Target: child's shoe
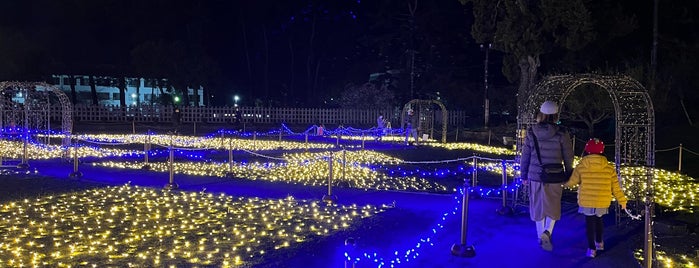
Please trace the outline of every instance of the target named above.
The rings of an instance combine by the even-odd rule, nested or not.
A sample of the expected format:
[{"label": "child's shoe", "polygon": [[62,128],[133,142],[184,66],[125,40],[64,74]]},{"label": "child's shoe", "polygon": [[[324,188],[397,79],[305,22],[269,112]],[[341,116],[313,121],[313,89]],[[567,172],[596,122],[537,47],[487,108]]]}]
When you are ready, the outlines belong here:
[{"label": "child's shoe", "polygon": [[604,242],[595,242],[596,251],[597,250],[604,250]]},{"label": "child's shoe", "polygon": [[592,249],[587,249],[586,253],[586,257],[593,258],[595,258],[596,254],[596,250]]}]

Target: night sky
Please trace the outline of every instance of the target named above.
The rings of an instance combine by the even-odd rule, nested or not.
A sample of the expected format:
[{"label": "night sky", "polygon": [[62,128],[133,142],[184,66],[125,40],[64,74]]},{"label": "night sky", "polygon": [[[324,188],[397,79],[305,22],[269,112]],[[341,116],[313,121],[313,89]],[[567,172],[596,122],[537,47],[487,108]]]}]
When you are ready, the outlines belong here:
[{"label": "night sky", "polygon": [[253,105],[256,99],[276,105],[307,106],[325,103],[330,98],[337,97],[348,84],[361,84],[369,80],[369,75],[405,67],[408,49],[412,46],[423,51],[429,51],[431,55],[419,55],[417,61],[431,69],[422,72],[456,73],[461,77],[482,84],[483,53],[468,35],[468,11],[457,1],[419,1],[415,14],[415,44],[409,44],[409,9],[406,1],[240,1],[216,0],[204,1],[78,0],[58,1],[44,0],[30,1],[13,0],[0,2],[0,8],[8,12],[0,20],[0,32],[5,38],[3,58],[10,58],[14,63],[0,67],[3,80],[41,80],[50,73],[153,77],[168,77],[173,73],[188,77],[188,84],[202,83],[215,96],[213,103],[229,103],[232,94],[240,94],[245,105]]},{"label": "night sky", "polygon": [[[0,17],[0,57],[6,60],[0,66],[0,80],[44,81],[52,74],[78,74],[169,79],[173,85],[204,86],[212,105],[231,104],[233,94],[241,95],[241,105],[261,105],[301,107],[331,107],[345,89],[368,81],[372,73],[395,72],[393,89],[400,104],[412,98],[434,98],[438,93],[448,106],[482,106],[484,52],[470,35],[473,16],[470,4],[463,5],[457,0],[424,1],[388,0],[377,1],[343,0],[287,1],[173,0],[5,0],[0,3],[4,15]],[[562,64],[575,65],[576,59],[554,50],[542,62],[540,73],[619,70],[630,63],[647,66],[650,53],[652,1],[625,1],[598,1],[591,9],[598,31],[598,42],[583,52],[590,60],[572,69]],[[695,1],[675,1],[661,5],[660,18],[674,18],[661,26],[661,44],[681,44],[659,48],[660,55],[666,51],[691,52],[696,33],[690,29],[697,23],[679,21],[697,14]],[[504,78],[501,52],[491,49],[489,67],[493,99],[504,99],[515,92],[518,81]],[[617,8],[630,18],[626,29],[613,29],[608,22],[613,17],[600,11],[611,9],[605,5]],[[409,94],[411,51],[415,52],[414,94]],[[693,37],[683,40],[689,32]],[[503,100],[504,106],[514,104]]]}]

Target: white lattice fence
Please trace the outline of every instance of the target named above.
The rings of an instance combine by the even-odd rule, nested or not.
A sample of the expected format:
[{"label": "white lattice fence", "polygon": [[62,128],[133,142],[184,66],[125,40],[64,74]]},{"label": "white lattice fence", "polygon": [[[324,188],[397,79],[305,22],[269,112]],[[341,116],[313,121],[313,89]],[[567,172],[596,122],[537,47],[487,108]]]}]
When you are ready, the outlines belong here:
[{"label": "white lattice fence", "polygon": [[[274,124],[279,123],[317,125],[321,124],[350,126],[355,125],[375,125],[378,114],[383,114],[385,118],[390,119],[394,116],[394,111],[390,109],[336,109],[302,108],[249,107],[248,107],[237,107],[245,123]],[[173,118],[173,106],[130,106],[123,109],[117,106],[103,106],[75,105],[73,115],[76,120],[88,122],[170,122]],[[180,107],[181,123],[231,123],[235,121],[236,108],[232,107]],[[463,125],[468,117],[465,111],[448,111],[448,125]],[[55,120],[60,119],[60,107],[53,106],[51,110],[51,118]],[[394,127],[401,124],[394,118],[392,123]]]}]

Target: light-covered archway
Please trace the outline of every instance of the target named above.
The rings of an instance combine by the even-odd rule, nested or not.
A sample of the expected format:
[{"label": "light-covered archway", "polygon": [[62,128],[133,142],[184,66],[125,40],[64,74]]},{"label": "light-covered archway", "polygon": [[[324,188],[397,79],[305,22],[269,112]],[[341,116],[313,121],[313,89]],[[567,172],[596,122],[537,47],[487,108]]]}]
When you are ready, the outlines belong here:
[{"label": "light-covered archway", "polygon": [[[444,105],[440,102],[436,100],[426,100],[414,99],[405,104],[401,112],[401,128],[404,128],[405,117],[407,112],[411,108],[416,111],[420,117],[420,129],[428,129],[432,130],[434,126],[434,115],[433,111],[432,106],[435,105],[439,106],[441,110],[442,132],[441,142],[446,144],[447,126],[447,111]],[[433,133],[430,133],[430,136],[433,137]]]},{"label": "light-covered archway", "polygon": [[547,100],[556,101],[561,106],[575,89],[584,84],[594,84],[606,90],[613,103],[615,119],[615,138],[614,151],[616,168],[619,175],[619,180],[623,182],[630,199],[637,200],[636,204],[644,204],[646,231],[645,260],[649,265],[653,259],[652,252],[653,245],[652,228],[653,198],[653,168],[655,164],[655,120],[652,102],[646,89],[637,80],[623,75],[576,74],[574,75],[558,75],[545,77],[536,85],[530,96],[525,96],[526,100],[518,110],[517,149],[517,158],[521,157],[521,150],[527,128],[531,125],[536,123],[535,118],[540,104]]},{"label": "light-covered archway", "polygon": [[49,130],[50,126],[50,117],[51,105],[50,96],[54,95],[61,107],[61,133],[65,137],[62,142],[64,146],[70,144],[70,137],[72,130],[72,117],[73,107],[67,95],[62,91],[56,87],[42,82],[18,82],[6,81],[0,83],[0,127],[4,128],[11,124],[15,126],[33,130]]}]

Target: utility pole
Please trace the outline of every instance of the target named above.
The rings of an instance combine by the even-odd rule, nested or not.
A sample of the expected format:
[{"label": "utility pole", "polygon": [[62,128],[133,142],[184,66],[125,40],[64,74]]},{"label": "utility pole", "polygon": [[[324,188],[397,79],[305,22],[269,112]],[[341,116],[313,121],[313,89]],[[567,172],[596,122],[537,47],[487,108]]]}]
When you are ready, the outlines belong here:
[{"label": "utility pole", "polygon": [[415,63],[415,52],[416,54],[414,36],[416,28],[415,25],[415,17],[418,1],[419,0],[414,0],[412,3],[408,0],[408,9],[410,16],[409,20],[410,42],[409,42],[410,64],[410,97],[411,101],[414,97],[414,91],[415,69],[414,65]]},{"label": "utility pole", "polygon": [[487,130],[489,123],[489,110],[488,87],[488,74],[489,50],[490,50],[492,46],[491,42],[486,44],[482,44],[480,45],[481,49],[485,49],[484,72],[484,126]]},{"label": "utility pole", "polygon": [[410,100],[414,99],[414,86],[415,70],[414,66],[415,62],[415,55],[416,51],[412,49],[411,48],[408,52],[410,53],[410,66],[411,70],[410,71]]}]

